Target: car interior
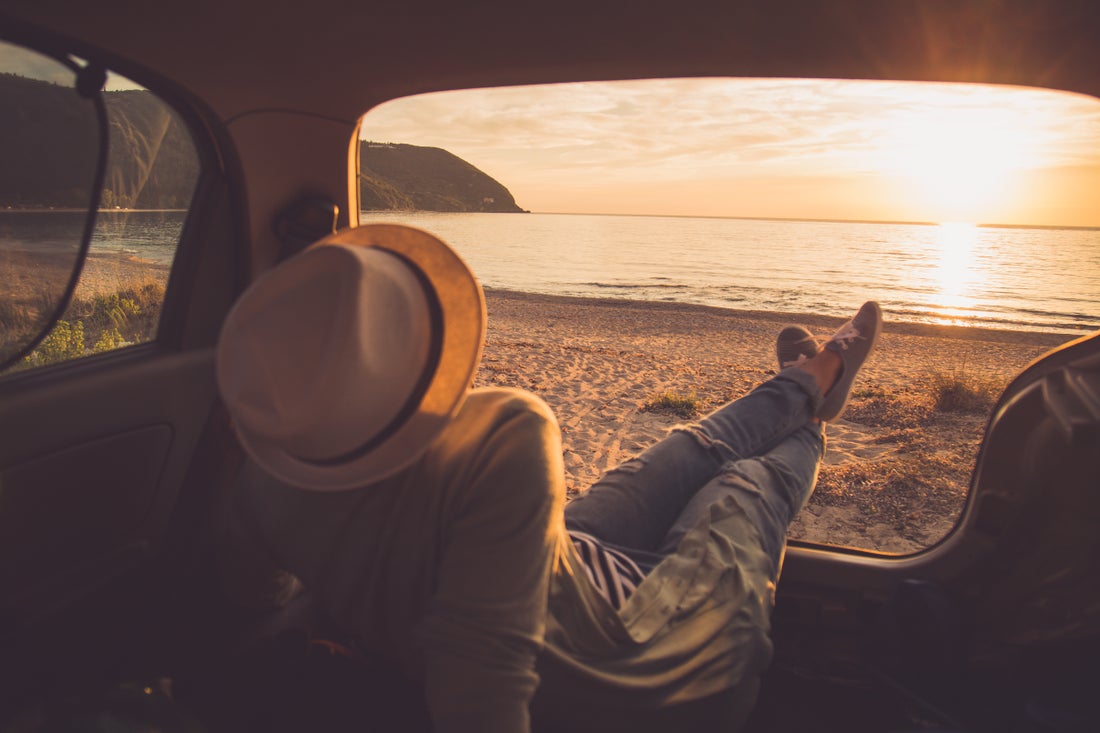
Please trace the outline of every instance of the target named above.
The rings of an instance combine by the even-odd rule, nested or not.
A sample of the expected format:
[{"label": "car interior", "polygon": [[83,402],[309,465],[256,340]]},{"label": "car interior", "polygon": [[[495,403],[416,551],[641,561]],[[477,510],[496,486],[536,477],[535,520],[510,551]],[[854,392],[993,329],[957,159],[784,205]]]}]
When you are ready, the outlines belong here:
[{"label": "car interior", "polygon": [[[552,5],[345,2],[133,4],[6,0],[0,8],[0,65],[24,53],[66,99],[40,109],[77,110],[52,127],[74,169],[68,240],[50,233],[48,245],[64,261],[34,264],[50,291],[29,319],[0,338],[0,361],[7,367],[41,348],[65,348],[50,329],[81,296],[78,273],[95,273],[102,240],[93,237],[125,190],[173,185],[191,194],[164,207],[178,209],[178,242],[158,266],[160,317],[135,339],[106,328],[91,356],[0,371],[0,731],[93,730],[428,730],[421,694],[377,660],[348,657],[306,594],[276,613],[234,608],[220,590],[213,554],[243,456],[214,383],[214,349],[225,314],[248,282],[330,230],[359,224],[359,134],[362,115],[386,101],[428,92],[566,82],[693,77],[852,79],[979,83],[1044,88],[1100,98],[1100,5],[1009,0],[803,0],[650,6],[616,2]],[[1027,366],[1008,385],[989,415],[964,508],[951,533],[922,552],[895,555],[791,541],[771,625],[776,653],[745,731],[1100,731],[1100,530],[1100,334],[1071,340]],[[117,113],[104,108],[103,88],[150,90],[161,106],[140,111],[161,137],[119,144]],[[652,715],[652,730],[731,730],[718,705],[707,701]],[[172,134],[188,142],[194,156],[130,170],[107,156],[108,127],[112,150],[151,150]],[[0,162],[0,192],[16,200],[39,147],[8,145],[15,160]],[[107,313],[140,312],[143,294],[131,293]],[[593,709],[591,729],[617,729]],[[1,79],[0,94],[20,94],[18,84]]]}]

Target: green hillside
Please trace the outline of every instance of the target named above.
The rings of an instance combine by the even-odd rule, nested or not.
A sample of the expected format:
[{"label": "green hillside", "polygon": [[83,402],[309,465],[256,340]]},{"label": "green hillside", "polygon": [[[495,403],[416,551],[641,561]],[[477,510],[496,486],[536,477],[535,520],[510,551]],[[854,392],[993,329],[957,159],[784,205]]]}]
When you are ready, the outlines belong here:
[{"label": "green hillside", "polygon": [[[0,114],[0,207],[85,207],[98,151],[98,126],[91,103],[70,88],[8,74],[0,74],[0,95],[5,101]],[[198,164],[192,141],[174,113],[148,91],[132,90],[103,93],[108,119],[110,151],[100,206],[111,208],[180,208],[188,206],[198,174]]]},{"label": "green hillside", "polygon": [[98,150],[98,125],[92,103],[81,98],[70,88],[9,74],[0,74],[0,95],[5,101],[0,107],[0,207],[52,206],[63,207],[86,207],[94,174]]},{"label": "green hillside", "polygon": [[[11,74],[0,74],[0,97],[6,101],[0,109],[0,208],[85,207],[95,165],[98,142],[92,105],[69,88]],[[110,153],[101,204],[103,208],[187,208],[199,173],[194,145],[179,118],[152,94],[142,90],[104,92],[109,121]],[[363,209],[523,212],[505,187],[469,163],[442,149],[400,144],[365,142],[361,143],[360,179],[361,203]]]},{"label": "green hillside", "polygon": [[440,148],[363,141],[360,148],[360,180],[361,208],[365,210],[422,210],[452,212],[523,212],[507,188],[469,163]]},{"label": "green hillside", "polygon": [[111,154],[105,181],[102,206],[128,208],[185,208],[189,205],[199,171],[197,156],[192,142],[184,126],[170,109],[149,92],[138,90],[108,92],[105,96],[109,117]]}]

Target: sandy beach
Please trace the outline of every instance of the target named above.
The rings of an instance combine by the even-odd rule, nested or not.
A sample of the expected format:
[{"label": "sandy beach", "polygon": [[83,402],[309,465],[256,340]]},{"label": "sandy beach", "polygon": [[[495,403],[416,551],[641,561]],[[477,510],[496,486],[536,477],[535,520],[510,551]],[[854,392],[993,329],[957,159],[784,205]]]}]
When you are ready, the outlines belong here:
[{"label": "sandy beach", "polygon": [[[0,291],[5,301],[23,305],[35,304],[43,299],[43,292],[58,296],[71,276],[75,252],[37,251],[25,248],[0,248]],[[166,283],[170,267],[133,256],[123,256],[112,252],[104,253],[92,250],[87,254],[74,297],[85,298],[111,293],[148,282]]]},{"label": "sandy beach", "polygon": [[[567,486],[571,495],[584,490],[604,472],[647,447],[689,417],[652,406],[655,396],[670,392],[695,402],[699,416],[746,392],[775,373],[774,338],[784,324],[799,323],[826,339],[843,319],[720,309],[671,303],[581,299],[491,290],[486,293],[489,317],[486,347],[476,384],[514,386],[535,392],[555,410],[562,430]],[[826,456],[814,497],[796,520],[790,536],[807,541],[900,553],[916,551],[942,538],[951,528],[962,506],[988,412],[944,411],[933,405],[930,380],[957,374],[1000,389],[1030,361],[1072,337],[1063,335],[888,322],[883,336],[856,384],[855,395],[845,417],[828,426]]]}]

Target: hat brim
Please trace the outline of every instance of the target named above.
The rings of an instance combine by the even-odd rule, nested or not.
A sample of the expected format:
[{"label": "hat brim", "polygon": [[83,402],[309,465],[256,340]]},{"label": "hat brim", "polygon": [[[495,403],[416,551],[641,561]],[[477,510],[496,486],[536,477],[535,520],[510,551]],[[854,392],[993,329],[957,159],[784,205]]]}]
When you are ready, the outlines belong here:
[{"label": "hat brim", "polygon": [[397,254],[421,271],[423,282],[432,289],[440,307],[442,322],[439,356],[435,372],[416,408],[375,447],[344,462],[312,463],[288,453],[277,444],[238,428],[238,436],[247,453],[269,474],[294,486],[314,491],[336,491],[353,489],[385,479],[411,464],[438,436],[462,405],[480,361],[485,332],[486,310],[482,288],[465,262],[445,243],[425,231],[402,225],[375,224],[342,230],[316,242],[310,248],[333,245],[374,247]]}]

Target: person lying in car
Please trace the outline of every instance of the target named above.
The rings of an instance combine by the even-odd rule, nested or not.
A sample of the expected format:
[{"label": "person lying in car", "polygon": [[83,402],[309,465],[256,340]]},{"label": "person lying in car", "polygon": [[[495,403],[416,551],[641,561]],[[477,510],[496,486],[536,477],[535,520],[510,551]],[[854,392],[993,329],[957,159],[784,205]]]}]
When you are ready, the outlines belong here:
[{"label": "person lying in car", "polygon": [[762,672],[770,663],[769,617],[784,555],[787,526],[811,494],[824,449],[823,424],[842,414],[855,377],[881,330],[881,311],[869,302],[823,346],[801,326],[781,330],[776,347],[780,370],[773,378],[694,424],[679,427],[637,457],[620,465],[566,506],[560,431],[551,410],[534,394],[505,388],[470,389],[484,340],[485,306],[479,282],[456,254],[433,236],[405,227],[378,225],[337,232],[259,277],[236,303],[225,324],[217,352],[217,382],[247,456],[222,554],[227,588],[276,596],[288,572],[310,590],[328,616],[364,651],[390,660],[422,689],[437,731],[522,732],[558,717],[582,730],[591,710],[623,719],[706,699],[721,699],[727,720],[743,720],[753,704]]}]

